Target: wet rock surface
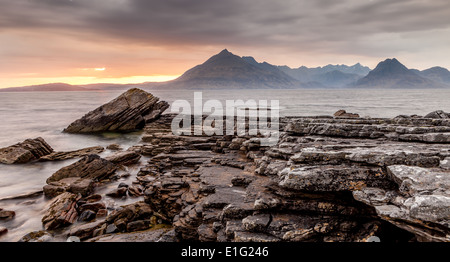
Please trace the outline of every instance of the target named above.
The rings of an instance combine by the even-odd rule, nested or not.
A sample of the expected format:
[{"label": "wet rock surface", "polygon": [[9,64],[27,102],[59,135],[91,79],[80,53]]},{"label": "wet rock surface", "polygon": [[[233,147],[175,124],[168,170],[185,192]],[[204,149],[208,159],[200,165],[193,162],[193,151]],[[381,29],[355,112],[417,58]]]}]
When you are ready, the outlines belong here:
[{"label": "wet rock surface", "polygon": [[46,231],[43,230],[39,231],[31,232],[22,237],[18,242],[52,242],[53,239],[53,235]]},{"label": "wet rock surface", "polygon": [[122,165],[131,165],[136,163],[140,160],[141,156],[141,155],[133,151],[121,151],[123,152],[118,152],[107,157],[105,159],[115,164]]},{"label": "wet rock surface", "polygon": [[97,181],[108,178],[115,173],[118,168],[117,165],[96,155],[87,155],[78,161],[68,166],[62,168],[56,172],[47,179],[47,183],[49,184],[52,182],[58,181],[65,178],[75,177],[82,178],[88,178]]},{"label": "wet rock surface", "polygon": [[7,233],[8,231],[8,229],[4,227],[0,226],[0,236],[1,236]]},{"label": "wet rock surface", "polygon": [[80,194],[84,196],[90,195],[93,191],[95,184],[93,179],[87,178],[69,177],[57,181],[51,182],[47,185],[43,187],[44,195],[48,197],[54,197],[62,193],[66,192],[70,192],[76,194]]},{"label": "wet rock surface", "polygon": [[82,157],[91,154],[99,154],[103,152],[104,148],[100,146],[93,146],[95,147],[90,147],[72,151],[62,152],[54,152],[39,158],[40,161],[47,161],[64,160]]},{"label": "wet rock surface", "polygon": [[0,163],[7,164],[19,164],[26,163],[31,161],[36,160],[44,156],[51,154],[53,151],[52,147],[48,144],[46,142],[44,139],[39,137],[35,139],[28,139],[20,143],[4,148],[0,148]]},{"label": "wet rock surface", "polygon": [[59,195],[51,202],[49,207],[43,217],[42,220],[43,225],[46,230],[49,230],[58,228],[72,224],[77,220],[78,214],[76,207],[77,202],[82,196],[66,192]]},{"label": "wet rock surface", "polygon": [[16,214],[14,211],[8,210],[3,210],[1,207],[0,209],[0,221],[3,220],[10,220],[14,218]]}]

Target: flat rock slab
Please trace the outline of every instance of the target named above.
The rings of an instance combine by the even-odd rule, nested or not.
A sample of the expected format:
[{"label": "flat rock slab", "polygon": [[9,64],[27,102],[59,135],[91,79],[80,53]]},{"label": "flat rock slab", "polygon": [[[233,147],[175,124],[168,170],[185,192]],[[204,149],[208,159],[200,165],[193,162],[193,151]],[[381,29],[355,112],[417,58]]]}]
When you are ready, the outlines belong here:
[{"label": "flat rock slab", "polygon": [[144,231],[128,233],[115,234],[107,235],[103,235],[99,237],[92,238],[87,240],[87,242],[156,242],[166,233],[171,229],[169,228],[160,228],[158,229],[151,229]]},{"label": "flat rock slab", "polygon": [[207,151],[191,150],[180,150],[173,154],[168,154],[169,158],[172,160],[182,160],[192,158],[210,158],[215,154],[211,154],[213,153]]},{"label": "flat rock slab", "polygon": [[53,150],[51,146],[47,144],[43,138],[40,137],[35,139],[28,139],[20,143],[4,148],[0,148],[0,163],[7,164],[15,164],[26,163],[40,158],[53,152]]},{"label": "flat rock slab", "polygon": [[121,151],[107,157],[105,159],[115,164],[124,165],[131,165],[136,163],[140,161],[141,155],[133,151]]},{"label": "flat rock slab", "polygon": [[115,173],[117,169],[117,165],[96,155],[87,155],[80,160],[68,166],[62,168],[56,172],[51,176],[47,180],[47,184],[66,178],[70,177],[89,178],[97,181],[108,178]]},{"label": "flat rock slab", "polygon": [[349,191],[357,190],[364,187],[371,186],[389,187],[390,183],[386,178],[381,168],[353,167],[338,165],[340,166],[328,166],[310,166],[295,168],[284,168],[279,174],[280,180],[279,185],[284,189],[315,192],[326,192]]},{"label": "flat rock slab", "polygon": [[[159,98],[156,97],[149,93],[139,89],[134,88],[125,92],[115,99],[86,114],[86,115],[70,124],[64,131],[70,133],[87,133],[111,131],[130,131],[143,128],[145,124],[147,115],[152,115],[148,120],[156,119],[168,106],[168,105],[165,101],[159,102]],[[157,114],[152,114],[154,109],[156,110]]]},{"label": "flat rock slab", "polygon": [[422,194],[439,194],[443,195],[450,196],[450,172],[443,172],[439,169],[435,170],[412,166],[399,165],[387,166],[388,175],[399,185],[399,190],[406,195],[411,196]]},{"label": "flat rock slab", "polygon": [[64,192],[70,192],[76,194],[80,194],[83,196],[87,196],[93,192],[94,186],[95,184],[93,180],[88,178],[68,177],[70,178],[65,178],[58,181],[53,182],[43,187],[44,194],[48,197],[54,197]]},{"label": "flat rock slab", "polygon": [[81,157],[91,154],[98,154],[103,152],[104,150],[105,149],[101,146],[93,146],[95,147],[90,147],[72,151],[58,152],[54,152],[52,153],[39,158],[39,161],[49,161],[64,160]]}]

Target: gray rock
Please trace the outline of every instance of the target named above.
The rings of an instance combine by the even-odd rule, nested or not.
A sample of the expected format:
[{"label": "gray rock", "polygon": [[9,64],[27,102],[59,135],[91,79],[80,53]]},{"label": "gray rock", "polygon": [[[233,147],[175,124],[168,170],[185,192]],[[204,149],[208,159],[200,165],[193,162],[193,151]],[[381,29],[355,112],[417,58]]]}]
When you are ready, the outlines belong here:
[{"label": "gray rock", "polygon": [[28,139],[20,143],[4,148],[0,148],[0,163],[7,164],[17,164],[26,163],[31,161],[36,160],[43,156],[50,154],[54,151],[53,150],[50,145],[47,144],[43,138],[40,137],[35,139]]},{"label": "gray rock", "polygon": [[353,191],[352,193],[354,198],[359,201],[364,202],[365,204],[374,206],[375,205],[381,205],[386,204],[391,200],[391,196],[384,189],[368,187],[364,187],[366,188],[363,188],[359,191]]},{"label": "gray rock", "polygon": [[439,165],[439,157],[435,155],[431,155],[424,153],[419,153],[411,151],[408,149],[392,149],[381,147],[370,149],[357,149],[349,150],[350,154],[346,155],[344,159],[354,162],[369,164],[384,167],[384,166],[400,164],[411,165],[415,165],[423,167],[434,167]]},{"label": "gray rock", "polygon": [[441,223],[448,228],[450,227],[450,197],[446,196],[438,195],[422,195],[420,196],[416,196],[411,199],[408,199],[404,204],[409,206],[409,213],[411,218],[429,222]]},{"label": "gray rock", "polygon": [[108,234],[116,232],[118,229],[116,225],[114,224],[110,224],[106,227],[105,234]]},{"label": "gray rock", "polygon": [[168,104],[163,101],[159,103],[159,99],[151,94],[137,88],[133,88],[125,92],[115,99],[86,114],[86,115],[70,124],[64,131],[70,133],[87,133],[109,131],[130,131],[143,128],[146,121],[151,121],[155,119],[166,109]]},{"label": "gray rock", "polygon": [[399,186],[399,191],[408,196],[414,196],[420,194],[441,194],[445,195],[450,196],[450,174],[447,172],[438,171],[434,171],[429,169],[419,167],[399,165],[392,166],[387,167],[388,174],[394,182],[395,181]]},{"label": "gray rock", "polygon": [[424,116],[424,118],[443,119],[447,119],[450,118],[450,113],[447,113],[441,110],[436,110],[438,111],[434,111]]},{"label": "gray rock", "polygon": [[173,229],[165,233],[161,236],[160,237],[156,242],[178,242],[178,241],[175,230]]},{"label": "gray rock", "polygon": [[450,143],[450,133],[428,133],[423,135],[423,140],[424,142],[433,143]]},{"label": "gray rock", "polygon": [[446,158],[440,162],[440,167],[444,169],[450,170],[450,157],[448,157]]},{"label": "gray rock", "polygon": [[391,223],[416,235],[419,240],[426,241],[450,241],[450,193],[449,189],[450,183],[450,177],[448,172],[444,172],[440,169],[428,169],[419,167],[399,165],[387,166],[388,175],[399,185],[399,190],[386,190],[371,188],[365,188],[359,191],[353,192],[354,199],[375,207],[377,214],[383,219]]},{"label": "gray rock", "polygon": [[66,242],[81,242],[80,238],[79,238],[75,236],[71,236],[67,238]]},{"label": "gray rock", "polygon": [[380,186],[384,187],[389,186],[389,181],[386,180],[381,169],[375,168],[360,167],[356,168],[344,166],[308,166],[293,169],[289,168],[286,168],[279,173],[280,180],[279,185],[283,188],[294,190],[318,192],[331,191],[335,192],[340,191],[351,191],[363,188],[369,186]]},{"label": "gray rock", "polygon": [[325,162],[328,164],[339,164],[346,160],[346,156],[350,154],[349,152],[341,151],[321,151],[314,148],[305,148],[299,153],[294,155],[289,159],[296,163],[310,163]]}]

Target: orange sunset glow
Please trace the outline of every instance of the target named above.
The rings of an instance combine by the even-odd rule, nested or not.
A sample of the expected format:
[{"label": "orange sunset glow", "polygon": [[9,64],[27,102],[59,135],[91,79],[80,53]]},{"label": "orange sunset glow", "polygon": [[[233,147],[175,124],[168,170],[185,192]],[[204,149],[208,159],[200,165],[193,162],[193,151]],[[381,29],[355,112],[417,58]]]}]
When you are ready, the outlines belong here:
[{"label": "orange sunset glow", "polygon": [[449,4],[446,0],[426,1],[415,1],[411,4],[380,0],[368,1],[258,1],[258,5],[250,1],[191,1],[181,4],[177,1],[152,1],[130,0],[117,1],[57,0],[35,1],[24,0],[12,1],[0,0],[0,88],[58,82],[73,84],[158,82],[172,80],[226,47],[235,53],[248,55],[275,65],[287,65],[293,68],[302,66],[315,67],[330,64],[351,64],[360,63],[373,69],[384,57],[400,57],[401,61],[413,68],[422,70],[434,66],[450,67],[450,27]]}]

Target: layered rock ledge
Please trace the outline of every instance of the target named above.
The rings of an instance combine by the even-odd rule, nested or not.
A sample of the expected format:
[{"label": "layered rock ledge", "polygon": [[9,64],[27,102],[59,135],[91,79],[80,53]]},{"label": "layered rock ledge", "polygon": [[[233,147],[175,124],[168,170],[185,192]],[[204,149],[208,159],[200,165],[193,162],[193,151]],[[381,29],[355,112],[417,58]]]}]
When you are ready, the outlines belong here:
[{"label": "layered rock ledge", "polygon": [[7,164],[17,164],[26,163],[31,161],[36,160],[42,157],[53,153],[53,148],[48,144],[47,144],[43,138],[40,137],[35,139],[28,139],[20,143],[4,148],[0,148],[0,163]]},{"label": "layered rock ledge", "polygon": [[159,101],[159,99],[151,94],[136,88],[134,88],[127,91],[115,99],[86,114],[86,115],[70,124],[64,131],[68,133],[88,133],[110,131],[131,131],[143,128],[146,123],[158,118],[169,106],[167,102],[163,101]]}]

